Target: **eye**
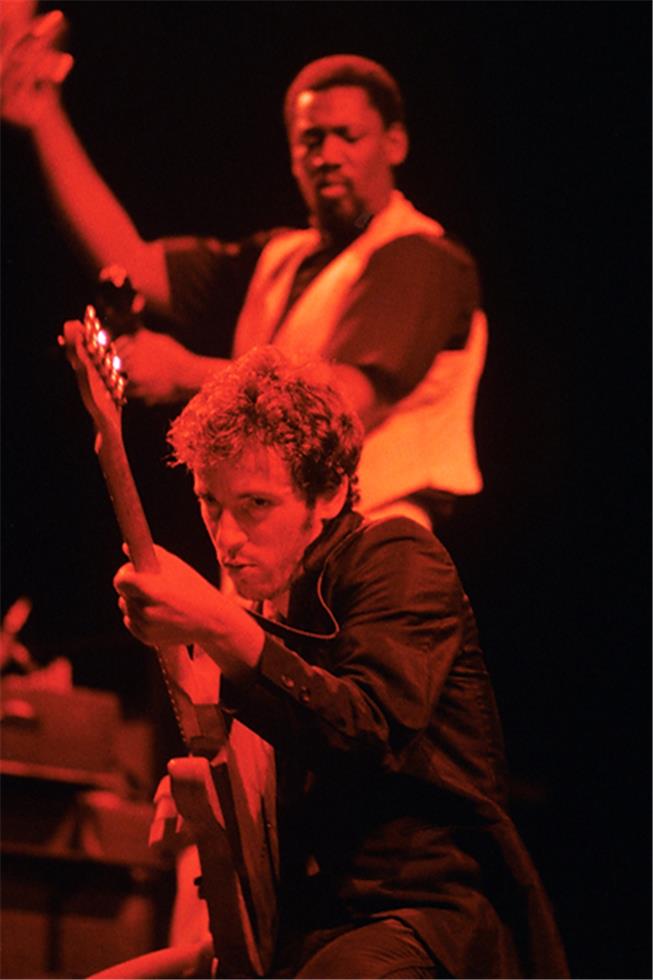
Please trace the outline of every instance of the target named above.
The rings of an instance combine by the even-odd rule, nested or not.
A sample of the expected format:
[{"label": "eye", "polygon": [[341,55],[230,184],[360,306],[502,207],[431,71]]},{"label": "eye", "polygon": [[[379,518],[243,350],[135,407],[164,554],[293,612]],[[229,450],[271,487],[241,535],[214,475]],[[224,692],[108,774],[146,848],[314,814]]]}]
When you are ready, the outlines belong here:
[{"label": "eye", "polygon": [[309,149],[313,149],[317,147],[321,144],[322,140],[321,134],[317,133],[307,133],[303,135],[301,142],[303,146]]},{"label": "eye", "polygon": [[243,502],[243,518],[255,521],[263,520],[273,507],[273,501],[266,497],[258,496],[252,496]]},{"label": "eye", "polygon": [[201,506],[210,510],[219,509],[219,505],[217,501],[213,495],[209,494],[198,494],[198,500]]},{"label": "eye", "polygon": [[334,130],[334,134],[348,143],[352,144],[357,142],[363,138],[365,134],[364,132],[360,132],[355,130],[353,131],[346,127],[339,127]]},{"label": "eye", "polygon": [[269,508],[272,506],[272,502],[269,499],[261,497],[253,497],[250,501],[250,506],[258,510],[264,510]]}]

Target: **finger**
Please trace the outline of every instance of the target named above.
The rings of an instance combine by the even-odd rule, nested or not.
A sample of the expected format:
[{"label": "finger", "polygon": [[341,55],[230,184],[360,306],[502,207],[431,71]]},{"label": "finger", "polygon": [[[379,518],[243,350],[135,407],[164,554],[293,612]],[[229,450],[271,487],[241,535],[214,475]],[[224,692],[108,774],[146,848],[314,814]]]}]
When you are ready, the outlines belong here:
[{"label": "finger", "polygon": [[147,644],[151,625],[146,611],[144,607],[137,599],[121,597],[118,601],[118,605],[123,618],[123,622],[127,629],[142,642]]},{"label": "finger", "polygon": [[129,398],[136,399],[141,399],[149,405],[149,389],[142,382],[131,380],[128,375],[128,380],[126,389],[126,393]]},{"label": "finger", "polygon": [[137,574],[132,564],[128,564],[121,567],[115,575],[113,581],[114,588],[119,594],[128,598],[138,598],[145,602],[147,597],[140,585],[133,578]]},{"label": "finger", "polygon": [[118,603],[119,608],[124,626],[131,632],[134,633],[132,622],[127,605],[124,600],[119,600]]},{"label": "finger", "polygon": [[123,616],[123,623],[127,630],[140,642],[147,644],[147,640],[143,633],[138,621],[129,615],[127,614]]},{"label": "finger", "polygon": [[127,596],[120,594],[117,602],[121,612],[130,616],[134,619],[145,622],[148,618],[146,601],[137,596]]},{"label": "finger", "polygon": [[158,785],[153,798],[153,802],[155,803],[164,796],[172,796],[170,775],[167,775],[161,778]]},{"label": "finger", "polygon": [[148,630],[144,629],[138,622],[130,619],[129,621],[125,621],[125,624],[134,637],[145,646],[153,647],[157,646],[156,640],[151,637]]},{"label": "finger", "polygon": [[34,19],[29,33],[36,38],[46,38],[50,40],[57,36],[65,29],[66,25],[64,14],[61,10],[53,10]]},{"label": "finger", "polygon": [[151,407],[155,406],[161,403],[162,399],[156,394],[149,390],[145,390],[148,392],[141,395],[141,396],[146,406]]},{"label": "finger", "polygon": [[44,59],[43,70],[43,80],[58,85],[62,83],[70,72],[74,64],[74,59],[69,53],[52,51],[49,51]]},{"label": "finger", "polygon": [[126,599],[131,603],[138,601],[144,605],[148,602],[148,596],[144,593],[140,587],[133,582],[122,578],[118,579],[114,578],[114,588],[117,593]]},{"label": "finger", "polygon": [[114,345],[118,354],[122,357],[132,349],[133,345],[133,341],[131,337],[127,335],[121,335],[114,340]]},{"label": "finger", "polygon": [[[32,70],[42,64],[46,55],[52,51],[52,46],[60,32],[54,20],[50,20],[50,14],[43,19],[38,19],[36,26],[25,32],[4,49],[4,56],[8,63],[14,66],[28,67]],[[52,14],[61,13],[53,10]]]}]

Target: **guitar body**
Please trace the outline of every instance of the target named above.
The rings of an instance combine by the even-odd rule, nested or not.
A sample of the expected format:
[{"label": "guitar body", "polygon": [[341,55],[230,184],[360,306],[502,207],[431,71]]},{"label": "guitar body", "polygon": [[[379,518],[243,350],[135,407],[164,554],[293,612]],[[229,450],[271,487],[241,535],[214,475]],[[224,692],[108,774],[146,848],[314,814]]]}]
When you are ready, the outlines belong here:
[{"label": "guitar body", "polygon": [[208,901],[209,925],[215,948],[220,950],[220,973],[225,977],[264,977],[271,961],[273,950],[274,922],[268,922],[267,942],[259,943],[257,936],[265,937],[258,922],[255,936],[241,879],[236,870],[230,836],[226,828],[223,803],[227,801],[231,792],[231,779],[226,761],[209,763],[205,758],[191,757],[172,759],[168,765],[175,802],[188,827],[198,850],[201,869],[200,897],[221,894],[220,902]]},{"label": "guitar body", "polygon": [[[278,863],[275,811],[274,762],[272,748],[240,723],[226,719],[218,706],[219,670],[200,650],[192,659],[186,646],[157,648],[156,652],[171,702],[189,757],[170,760],[169,769],[173,799],[199,851],[201,871],[200,895],[207,902],[210,930],[221,977],[264,977],[270,969],[276,934],[276,886]],[[137,571],[157,572],[158,564],[151,534],[133,478],[122,440],[121,415],[126,380],[109,337],[92,307],[88,307],[84,322],[68,321],[60,340],[75,371],[82,398],[95,424],[95,447],[122,535],[128,546],[131,559]],[[160,826],[151,837],[151,843],[161,831]]]}]

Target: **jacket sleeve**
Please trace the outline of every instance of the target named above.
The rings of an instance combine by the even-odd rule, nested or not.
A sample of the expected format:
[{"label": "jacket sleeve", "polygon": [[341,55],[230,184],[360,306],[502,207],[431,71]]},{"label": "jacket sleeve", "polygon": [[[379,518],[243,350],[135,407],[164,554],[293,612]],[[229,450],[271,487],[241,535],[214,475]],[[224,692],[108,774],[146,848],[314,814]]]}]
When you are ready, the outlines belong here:
[{"label": "jacket sleeve", "polygon": [[338,559],[338,570],[329,569],[328,599],[341,629],[336,639],[327,642],[313,641],[302,657],[275,637],[267,636],[255,682],[246,690],[225,692],[241,720],[276,747],[300,752],[311,769],[335,763],[345,754],[358,757],[363,763],[393,768],[404,745],[427,726],[463,639],[463,595],[456,571],[446,551],[428,533],[406,521],[394,521],[392,533],[381,525],[367,530],[361,541]]},{"label": "jacket sleeve", "polygon": [[214,356],[230,356],[233,333],[249,282],[261,253],[268,241],[284,229],[274,229],[256,233],[238,242],[228,242],[209,237],[191,236],[168,237],[163,239],[168,277],[171,290],[172,327],[178,340],[198,353]]}]

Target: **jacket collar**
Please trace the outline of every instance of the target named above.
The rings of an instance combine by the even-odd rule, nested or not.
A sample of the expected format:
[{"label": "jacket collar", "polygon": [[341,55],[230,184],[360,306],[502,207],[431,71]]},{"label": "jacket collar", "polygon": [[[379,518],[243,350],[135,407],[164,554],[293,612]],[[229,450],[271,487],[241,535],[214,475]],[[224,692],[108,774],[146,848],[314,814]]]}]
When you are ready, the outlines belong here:
[{"label": "jacket collar", "polygon": [[[325,522],[324,531],[307,549],[302,560],[303,572],[292,585],[289,606],[289,622],[297,622],[297,627],[278,620],[271,620],[251,610],[251,615],[267,632],[282,638],[303,637],[311,639],[326,640],[334,639],[338,635],[340,628],[338,623],[322,594],[321,582],[325,567],[327,562],[341,546],[363,524],[363,516],[347,508],[331,521]],[[302,615],[308,608],[313,607],[315,598],[322,612],[319,618],[324,624],[324,628],[315,631],[316,624],[311,622],[312,629],[301,628],[310,625],[302,620]]]},{"label": "jacket collar", "polygon": [[310,544],[305,553],[302,562],[305,575],[319,575],[327,559],[346,537],[360,526],[364,518],[356,512],[346,507],[335,519],[324,522],[324,529],[315,541]]}]

